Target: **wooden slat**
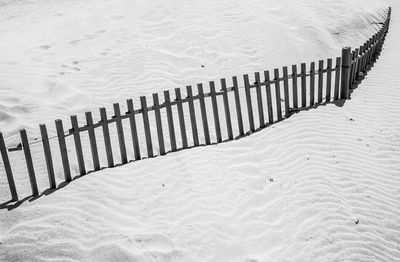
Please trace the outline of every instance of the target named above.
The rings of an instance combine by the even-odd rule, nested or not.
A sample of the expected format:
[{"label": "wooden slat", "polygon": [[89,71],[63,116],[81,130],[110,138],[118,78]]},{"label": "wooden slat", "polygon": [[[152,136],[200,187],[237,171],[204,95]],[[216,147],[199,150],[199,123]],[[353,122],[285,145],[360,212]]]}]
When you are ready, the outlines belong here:
[{"label": "wooden slat", "polygon": [[93,167],[95,171],[100,170],[100,164],[98,151],[97,144],[94,127],[93,122],[92,114],[91,112],[87,112],[85,113],[87,128],[88,126],[88,133],[91,150],[93,165]]},{"label": "wooden slat", "polygon": [[100,107],[100,114],[104,139],[105,146],[107,158],[108,167],[112,167],[114,166],[114,162],[112,149],[110,136],[109,131],[107,116],[106,110],[103,106],[101,109]]},{"label": "wooden slat", "polygon": [[244,135],[244,131],[242,114],[240,98],[239,89],[237,78],[235,75],[233,78],[232,76],[234,94],[235,96],[235,101],[237,117],[238,121],[239,135],[242,136]]},{"label": "wooden slat", "polygon": [[50,188],[55,190],[56,186],[56,183],[54,169],[49,140],[46,125],[44,124],[40,124],[40,129],[45,158],[48,176]]},{"label": "wooden slat", "polygon": [[248,114],[248,118],[250,131],[254,132],[255,131],[254,120],[252,105],[251,94],[249,79],[247,74],[243,75],[243,76],[245,88],[246,101]]},{"label": "wooden slat", "polygon": [[185,121],[182,103],[181,93],[180,88],[175,88],[175,95],[178,112],[179,121],[180,125],[180,129],[182,141],[182,146],[185,150],[188,146],[187,137]]},{"label": "wooden slat", "polygon": [[149,120],[147,104],[146,98],[145,96],[141,96],[140,98],[142,111],[143,121],[145,134],[148,157],[150,158],[154,156],[153,154],[153,150],[151,133]]},{"label": "wooden slat", "polygon": [[162,124],[161,119],[161,114],[159,106],[159,98],[157,93],[153,93],[153,101],[155,113],[156,123],[158,139],[160,154],[160,155],[164,155],[165,153],[165,148],[164,141]]},{"label": "wooden slat", "polygon": [[322,103],[323,97],[323,74],[324,60],[319,60],[318,77],[318,103]]},{"label": "wooden slat", "polygon": [[284,89],[284,94],[285,112],[285,117],[288,117],[289,115],[289,111],[290,107],[289,102],[290,98],[289,95],[289,91],[288,74],[288,68],[289,67],[285,66],[283,68],[283,75],[284,81],[283,79]]},{"label": "wooden slat", "polygon": [[170,95],[169,91],[164,91],[164,98],[166,106],[167,116],[168,125],[169,129],[170,141],[171,145],[171,149],[173,152],[177,150],[176,139],[174,123],[172,110],[171,103]]},{"label": "wooden slat", "polygon": [[297,79],[297,65],[292,65],[292,82],[293,100],[293,106],[294,108],[298,108],[298,96]]},{"label": "wooden slat", "polygon": [[0,151],[2,156],[3,162],[3,166],[4,166],[11,195],[11,200],[13,201],[17,201],[18,199],[18,194],[16,188],[10,163],[7,150],[2,132],[0,132]]},{"label": "wooden slat", "polygon": [[276,103],[277,107],[277,119],[278,121],[282,119],[282,115],[281,98],[280,86],[279,75],[279,69],[275,68],[277,69],[274,69],[274,73],[275,87]]},{"label": "wooden slat", "polygon": [[136,122],[135,113],[132,99],[129,99],[125,102],[127,102],[127,106],[128,110],[130,125],[132,141],[133,145],[134,153],[135,160],[140,160],[141,158],[140,149],[139,145],[137,129]]},{"label": "wooden slat", "polygon": [[83,154],[82,147],[79,130],[79,127],[76,115],[73,115],[69,118],[71,118],[72,130],[74,138],[76,152],[79,170],[79,172],[81,176],[86,174],[86,172]]},{"label": "wooden slat", "polygon": [[306,83],[306,65],[307,64],[303,63],[301,65],[301,93],[302,103],[302,107],[306,107],[306,94],[307,90]]},{"label": "wooden slat", "polygon": [[217,140],[218,143],[222,142],[222,138],[220,124],[218,111],[218,107],[215,89],[215,85],[213,81],[210,81],[209,84],[210,89],[211,97],[213,112],[214,119],[215,129]]},{"label": "wooden slat", "polygon": [[221,82],[221,86],[223,93],[224,108],[226,121],[227,131],[228,135],[228,139],[231,140],[233,139],[233,132],[232,127],[230,110],[229,105],[228,95],[227,90],[226,83],[225,79],[221,79],[220,82]]},{"label": "wooden slat", "polygon": [[351,49],[350,47],[346,47],[342,49],[342,57],[341,64],[342,62],[341,71],[341,93],[340,98],[343,99],[349,99],[350,97],[350,75],[351,55]]},{"label": "wooden slat", "polygon": [[262,97],[261,86],[260,74],[261,73],[257,72],[255,74],[255,79],[256,91],[258,107],[259,121],[260,128],[265,126],[264,113]]},{"label": "wooden slat", "polygon": [[61,156],[64,173],[65,180],[66,182],[70,182],[72,180],[68,156],[68,153],[65,140],[65,136],[63,127],[62,120],[58,119],[56,120],[55,121],[56,129],[58,138]]},{"label": "wooden slat", "polygon": [[37,196],[39,195],[34,168],[30,149],[26,131],[25,129],[21,129],[20,131],[20,135],[23,149],[25,157],[28,172],[31,188],[32,194],[33,196]]},{"label": "wooden slat", "polygon": [[189,110],[191,122],[192,133],[194,144],[194,146],[198,146],[199,145],[199,141],[197,127],[195,111],[193,99],[192,88],[191,86],[186,86],[189,106]]},{"label": "wooden slat", "polygon": [[336,60],[335,79],[334,100],[338,100],[339,98],[340,81],[341,67],[341,57],[337,57]]},{"label": "wooden slat", "polygon": [[113,106],[114,110],[114,114],[116,121],[116,125],[118,138],[120,151],[121,163],[123,164],[127,163],[127,155],[125,141],[123,128],[121,116],[120,107],[119,103],[114,103]]},{"label": "wooden slat", "polygon": [[315,102],[315,62],[311,62],[310,67],[310,106],[314,106]]},{"label": "wooden slat", "polygon": [[327,78],[326,95],[326,101],[329,102],[330,102],[331,98],[331,94],[332,76],[332,60],[330,57],[327,61]]},{"label": "wooden slat", "polygon": [[205,140],[205,144],[207,145],[211,144],[209,130],[208,124],[207,115],[205,104],[203,88],[202,84],[197,84],[198,91],[199,97],[200,107],[201,111],[203,128]]},{"label": "wooden slat", "polygon": [[267,102],[268,116],[268,120],[269,124],[272,124],[274,122],[273,115],[272,99],[270,81],[270,76],[269,71],[264,71],[264,76],[266,83],[266,94]]}]

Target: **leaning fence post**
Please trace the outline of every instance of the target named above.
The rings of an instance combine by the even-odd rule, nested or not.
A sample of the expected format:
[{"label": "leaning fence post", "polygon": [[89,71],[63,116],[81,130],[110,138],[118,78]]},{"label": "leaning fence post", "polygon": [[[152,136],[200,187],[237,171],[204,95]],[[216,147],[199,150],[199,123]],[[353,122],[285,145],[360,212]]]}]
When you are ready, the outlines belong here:
[{"label": "leaning fence post", "polygon": [[66,182],[70,182],[72,180],[71,177],[71,173],[69,163],[68,154],[66,146],[65,137],[62,121],[63,120],[58,119],[56,120],[55,121],[56,128],[59,144],[62,161],[65,179]]},{"label": "leaning fence post", "polygon": [[32,194],[34,196],[40,195],[39,194],[36,179],[34,169],[31,153],[28,140],[26,131],[25,129],[21,129],[20,131],[20,135],[23,149],[26,161],[27,168],[31,186]]},{"label": "leaning fence post", "polygon": [[342,49],[342,55],[341,80],[341,99],[349,99],[350,97],[350,92],[349,88],[350,82],[350,76],[351,56],[351,49],[350,47],[346,47]]},{"label": "leaning fence post", "polygon": [[49,182],[51,190],[56,188],[56,183],[54,171],[53,162],[51,152],[48,135],[46,125],[44,124],[40,124],[40,129],[42,140],[45,157],[48,174]]},{"label": "leaning fence post", "polygon": [[77,157],[79,170],[81,176],[85,175],[86,173],[85,165],[84,160],[83,154],[82,147],[79,130],[78,122],[77,117],[76,115],[72,115],[71,117],[70,115],[71,120],[72,128],[74,139]]},{"label": "leaning fence post", "polygon": [[152,139],[151,135],[149,119],[148,112],[146,97],[145,96],[141,96],[140,99],[142,112],[143,122],[146,140],[146,144],[148,153],[148,157],[151,158],[154,156],[153,153]]},{"label": "leaning fence post", "polygon": [[87,124],[89,140],[91,149],[93,164],[94,169],[95,171],[100,170],[100,164],[98,152],[96,139],[95,132],[94,128],[93,123],[92,113],[90,111],[85,113],[86,120]]},{"label": "leaning fence post", "polygon": [[16,201],[18,200],[18,196],[15,184],[11,167],[8,155],[7,150],[2,132],[0,132],[0,149],[6,174],[10,190],[12,198],[11,200]]},{"label": "leaning fence post", "polygon": [[127,155],[125,141],[123,127],[121,116],[120,108],[119,103],[114,103],[113,105],[115,120],[116,120],[116,124],[118,139],[120,150],[120,155],[122,164],[126,164],[127,162]]},{"label": "leaning fence post", "polygon": [[101,122],[103,133],[105,147],[106,151],[108,167],[110,167],[110,168],[114,166],[114,162],[112,149],[110,136],[108,122],[106,110],[103,106],[102,108],[99,109],[100,113]]}]

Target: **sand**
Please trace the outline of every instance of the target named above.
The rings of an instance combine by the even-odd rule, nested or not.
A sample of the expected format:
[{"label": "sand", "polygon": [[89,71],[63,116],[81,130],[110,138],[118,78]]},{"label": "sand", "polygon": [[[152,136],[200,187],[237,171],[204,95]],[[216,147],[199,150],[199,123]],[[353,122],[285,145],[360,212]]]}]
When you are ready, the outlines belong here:
[{"label": "sand", "polygon": [[[393,19],[383,52],[376,65],[352,96],[342,107],[329,105],[297,114],[282,122],[240,140],[209,147],[201,147],[90,174],[47,196],[23,204],[12,211],[0,210],[0,261],[397,261],[400,256],[400,160],[399,91],[400,49],[398,3],[393,3]],[[69,114],[123,100],[128,95],[136,98],[169,87],[179,87],[200,81],[336,56],[344,45],[358,46],[373,33],[376,27],[369,22],[381,19],[386,2],[353,1],[344,12],[337,9],[343,1],[295,1],[245,2],[197,3],[177,2],[171,5],[118,2],[85,3],[78,1],[66,1],[61,3],[45,2],[12,3],[2,6],[1,34],[10,38],[1,42],[1,56],[16,63],[12,66],[1,60],[1,90],[4,103],[2,126],[9,137],[16,139],[15,130],[24,126],[34,135],[38,121],[50,122],[56,117],[67,119]],[[55,77],[53,86],[45,85],[58,70],[68,61],[72,61],[68,73]],[[100,51],[108,45],[114,46],[106,58],[101,58]],[[74,63],[80,55],[87,62],[86,67]],[[25,113],[18,115],[15,106],[23,104]],[[20,21],[37,21],[22,28]],[[73,26],[78,18],[85,19],[81,26]],[[71,47],[75,38],[81,46]],[[31,29],[45,26],[46,30],[36,31]],[[4,201],[8,196],[3,189],[1,196]],[[86,31],[99,34],[85,37]],[[58,22],[59,9],[64,13]]]}]

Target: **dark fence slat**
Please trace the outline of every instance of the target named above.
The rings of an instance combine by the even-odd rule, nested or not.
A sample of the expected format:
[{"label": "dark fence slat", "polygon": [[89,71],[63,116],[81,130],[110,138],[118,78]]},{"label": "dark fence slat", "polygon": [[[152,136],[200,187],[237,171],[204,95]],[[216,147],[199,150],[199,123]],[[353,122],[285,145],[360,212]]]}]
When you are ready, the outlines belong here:
[{"label": "dark fence slat", "polygon": [[240,98],[239,89],[237,78],[235,75],[233,78],[232,76],[234,94],[235,96],[235,101],[237,117],[238,121],[239,135],[242,136],[244,135],[244,131],[242,113]]},{"label": "dark fence slat", "polygon": [[285,117],[288,117],[289,115],[289,107],[290,109],[289,100],[289,91],[288,74],[288,70],[287,66],[284,66],[283,69],[283,74],[284,82],[283,80],[284,88],[284,94],[285,112]]},{"label": "dark fence slat", "polygon": [[313,106],[315,103],[315,62],[311,62],[310,67],[310,106]]},{"label": "dark fence slat", "polygon": [[197,127],[195,111],[193,97],[192,88],[191,86],[187,86],[186,89],[187,89],[187,93],[189,106],[189,110],[191,122],[192,134],[193,138],[194,146],[198,146],[199,145],[199,141]]},{"label": "dark fence slat", "polygon": [[279,69],[274,69],[274,73],[275,87],[276,103],[277,107],[277,119],[278,121],[282,119],[282,115],[281,98],[280,86],[279,75]]},{"label": "dark fence slat", "polygon": [[28,139],[27,134],[25,129],[21,129],[20,131],[20,135],[25,158],[31,187],[32,194],[33,196],[37,196],[39,195],[34,168]]},{"label": "dark fence slat", "polygon": [[157,93],[153,93],[152,97],[153,97],[154,110],[155,112],[156,124],[158,139],[160,154],[160,155],[164,155],[165,153],[165,148],[164,141],[162,124],[161,119],[161,114],[159,104],[159,98]]},{"label": "dark fence slat", "polygon": [[259,119],[259,123],[260,127],[264,127],[265,126],[264,113],[262,97],[261,86],[260,74],[261,73],[257,72],[255,74],[255,79],[256,91],[258,106]]},{"label": "dark fence slat", "polygon": [[201,111],[203,128],[205,139],[205,144],[207,145],[211,144],[210,139],[209,129],[208,125],[207,114],[206,110],[204,97],[203,88],[202,84],[197,84],[198,91],[199,97],[200,107]]},{"label": "dark fence slat", "polygon": [[341,57],[337,57],[336,60],[335,75],[335,79],[334,96],[334,100],[338,100],[339,99],[340,83],[341,77],[340,79],[341,69]]},{"label": "dark fence slat", "polygon": [[266,83],[266,92],[268,117],[268,123],[271,124],[274,122],[273,115],[272,99],[270,81],[270,76],[269,71],[264,71],[264,76]]},{"label": "dark fence slat", "polygon": [[182,145],[185,150],[188,146],[186,128],[185,121],[182,103],[181,93],[180,88],[175,88],[175,96],[177,105],[179,121],[180,125],[180,129],[182,141]]},{"label": "dark fence slat", "polygon": [[0,132],[0,150],[2,157],[4,166],[11,195],[11,200],[13,201],[17,201],[18,199],[18,194],[16,188],[14,179],[9,159],[7,149],[2,132]]},{"label": "dark fence slat", "polygon": [[213,81],[210,81],[209,84],[210,89],[211,97],[213,112],[215,128],[216,135],[217,141],[218,143],[222,142],[222,138],[220,125],[218,109],[218,105],[216,96],[215,85]]},{"label": "dark fence slat", "polygon": [[141,158],[140,149],[139,145],[137,129],[135,113],[132,99],[129,99],[125,102],[127,102],[127,106],[128,110],[130,125],[132,141],[134,152],[135,161],[136,160],[140,160]]},{"label": "dark fence slat", "polygon": [[318,103],[322,103],[323,97],[323,76],[324,60],[319,60],[318,75]]},{"label": "dark fence slat", "polygon": [[89,143],[90,143],[92,158],[93,163],[93,167],[95,171],[100,170],[100,164],[98,151],[97,144],[94,127],[93,122],[92,113],[90,112],[85,112],[86,123],[88,128]]},{"label": "dark fence slat", "polygon": [[249,79],[247,74],[243,75],[243,76],[245,88],[246,101],[248,114],[249,125],[250,131],[254,132],[255,131],[254,120],[252,105],[251,94]]},{"label": "dark fence slat", "polygon": [[292,65],[292,82],[293,100],[293,106],[294,108],[298,108],[298,95],[297,78],[297,65]]},{"label": "dark fence slat", "polygon": [[55,121],[56,129],[59,143],[60,151],[62,162],[64,173],[65,180],[66,182],[70,182],[72,180],[68,156],[68,153],[65,140],[64,128],[63,127],[62,120],[58,119],[56,120]]},{"label": "dark fence slat", "polygon": [[112,149],[110,135],[109,131],[107,115],[106,110],[103,106],[101,109],[100,107],[100,114],[102,125],[103,134],[106,152],[107,158],[108,167],[112,167],[114,166],[114,162]]},{"label": "dark fence slat", "polygon": [[49,140],[46,125],[44,124],[40,124],[40,129],[45,158],[48,176],[50,188],[55,190],[56,186],[56,183],[54,169]]},{"label": "dark fence slat", "polygon": [[[231,116],[231,111],[229,108],[228,90],[226,87],[226,83],[225,78],[221,78],[220,83],[221,81],[222,97],[224,101],[224,106],[226,125],[226,129],[228,133],[228,139],[231,140],[233,139],[232,123]],[[237,89],[238,88],[233,87],[234,89],[233,91],[235,95],[235,100],[236,98],[236,93],[240,94],[239,93]],[[240,122],[239,127],[239,131],[241,126],[242,128],[242,133],[243,131],[243,122]],[[238,120],[242,121],[242,117],[241,113],[239,117],[238,115]],[[239,101],[239,110],[240,108],[240,99]],[[236,80],[236,84],[237,86],[237,82]],[[237,106],[236,109],[238,109]]]},{"label": "dark fence slat", "polygon": [[120,107],[119,103],[114,103],[113,106],[114,110],[114,114],[116,121],[116,125],[118,138],[120,151],[121,163],[123,164],[127,163],[127,155],[125,141],[123,128],[121,116]]},{"label": "dark fence slat", "polygon": [[173,118],[171,102],[170,97],[170,92],[168,91],[164,91],[164,98],[166,105],[167,116],[169,131],[170,137],[171,149],[173,152],[177,150],[176,139],[174,123]]},{"label": "dark fence slat", "polygon": [[326,101],[329,102],[331,101],[331,94],[332,76],[332,60],[330,57],[327,61],[327,78],[326,95]]},{"label": "dark fence slat", "polygon": [[150,158],[154,156],[153,154],[153,150],[151,133],[149,120],[147,104],[146,98],[145,96],[141,96],[140,98],[142,111],[143,121],[145,134],[148,157]]},{"label": "dark fence slat", "polygon": [[306,63],[301,63],[301,91],[302,107],[306,107],[306,94],[307,90],[306,83],[306,73],[307,75],[306,68]]},{"label": "dark fence slat", "polygon": [[79,128],[77,117],[76,115],[73,115],[69,118],[71,119],[72,129],[73,134],[74,138],[76,152],[79,170],[79,172],[81,176],[86,174],[86,172],[83,154],[81,141],[80,137]]},{"label": "dark fence slat", "polygon": [[341,78],[341,94],[340,98],[343,99],[349,99],[350,97],[350,92],[349,88],[350,84],[350,74],[351,54],[351,49],[350,47],[346,47],[342,49],[342,55]]}]

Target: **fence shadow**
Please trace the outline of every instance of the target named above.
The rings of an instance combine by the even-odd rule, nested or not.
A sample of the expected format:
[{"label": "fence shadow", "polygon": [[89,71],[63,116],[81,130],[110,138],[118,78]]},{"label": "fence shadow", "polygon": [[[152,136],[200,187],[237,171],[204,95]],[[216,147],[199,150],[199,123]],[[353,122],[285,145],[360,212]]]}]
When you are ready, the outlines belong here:
[{"label": "fence shadow", "polygon": [[[380,30],[362,45],[351,52],[351,47],[342,48],[342,56],[336,58],[336,65],[333,67],[333,59],[329,58],[325,67],[324,60],[319,60],[317,70],[315,61],[311,63],[308,72],[305,63],[302,63],[298,73],[296,65],[292,65],[292,73],[288,74],[288,67],[283,67],[281,71],[275,68],[271,79],[269,71],[264,71],[264,78],[262,82],[259,71],[254,74],[255,82],[251,83],[247,74],[243,75],[244,87],[239,87],[237,77],[232,77],[232,87],[227,87],[225,79],[220,80],[221,90],[216,91],[214,81],[209,82],[210,93],[204,93],[202,84],[197,84],[197,94],[193,95],[191,86],[186,87],[187,97],[181,97],[181,88],[175,88],[175,100],[170,98],[170,91],[164,91],[164,102],[160,103],[158,94],[153,94],[153,106],[147,106],[146,96],[140,97],[141,109],[134,109],[132,99],[127,100],[128,113],[121,113],[119,103],[114,104],[114,116],[108,118],[105,108],[100,108],[100,121],[94,124],[91,111],[85,113],[87,125],[79,126],[77,116],[71,116],[71,128],[65,131],[61,120],[55,120],[57,135],[49,138],[45,124],[40,124],[41,140],[30,143],[25,129],[20,130],[21,142],[19,146],[14,148],[7,148],[2,134],[0,131],[0,150],[12,198],[0,204],[0,209],[14,210],[26,202],[32,202],[44,196],[48,196],[86,175],[108,168],[118,167],[125,164],[156,157],[202,146],[214,145],[244,138],[252,134],[279,123],[302,111],[307,111],[331,104],[341,108],[365,78],[378,59],[389,27],[391,12],[390,8]],[[23,150],[32,192],[32,195],[19,200],[9,159],[8,152]],[[33,162],[29,145],[42,141],[50,187],[39,194]],[[56,186],[52,155],[49,139],[58,138],[65,181]],[[72,178],[66,141],[66,136],[73,136],[78,164],[79,174]],[[81,137],[81,132],[87,132],[89,139],[94,170],[86,170],[84,161]],[[130,161],[127,156],[123,124],[122,119],[128,119],[136,159]],[[102,128],[108,167],[101,167],[95,132],[95,128]],[[111,123],[115,124],[121,159],[121,163],[114,163],[109,127]],[[140,152],[136,122],[136,115],[142,116],[147,153],[144,157]],[[149,114],[153,112],[159,148],[158,154],[154,154]],[[174,118],[178,117],[180,133],[182,137],[182,148],[177,148],[175,133]],[[190,116],[190,124],[193,137],[193,145],[188,144],[185,116]],[[211,141],[208,120],[213,118],[217,141]],[[231,110],[236,112],[239,134],[233,133]],[[160,110],[165,110],[167,127],[168,134],[164,134]],[[244,110],[249,122],[249,130],[244,130],[242,116]],[[198,127],[203,129],[205,144],[199,144]],[[171,151],[165,151],[164,137],[169,137]],[[221,127],[224,123],[228,134],[228,138],[222,138]],[[253,111],[258,111],[259,128],[256,127]],[[219,115],[225,115],[225,122],[221,124]],[[196,113],[202,117],[201,126],[196,117]],[[218,106],[217,96],[223,97],[221,102]],[[183,111],[183,104],[187,104],[187,112]],[[177,114],[173,114],[173,106],[176,107]],[[263,100],[262,89],[267,94]],[[229,103],[228,94],[234,99]],[[292,89],[292,95],[289,94],[289,85]],[[268,114],[268,122],[263,115]],[[255,97],[255,109],[252,101]],[[223,114],[217,108],[223,108]],[[239,89],[245,91],[239,94]],[[206,107],[207,100],[210,106]]]}]

